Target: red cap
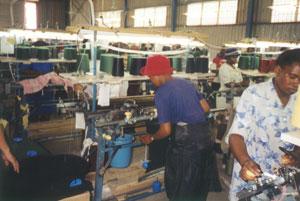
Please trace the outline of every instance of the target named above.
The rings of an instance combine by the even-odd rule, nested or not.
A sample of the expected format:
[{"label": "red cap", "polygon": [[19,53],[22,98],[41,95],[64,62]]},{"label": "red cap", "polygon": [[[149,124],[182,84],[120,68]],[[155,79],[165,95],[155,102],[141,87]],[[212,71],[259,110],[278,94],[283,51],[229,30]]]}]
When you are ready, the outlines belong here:
[{"label": "red cap", "polygon": [[152,56],[149,56],[147,59],[146,65],[142,68],[141,67],[140,73],[143,75],[153,76],[158,75],[165,75],[172,74],[173,70],[173,69],[170,64],[170,60],[166,57],[162,55],[156,55]]}]

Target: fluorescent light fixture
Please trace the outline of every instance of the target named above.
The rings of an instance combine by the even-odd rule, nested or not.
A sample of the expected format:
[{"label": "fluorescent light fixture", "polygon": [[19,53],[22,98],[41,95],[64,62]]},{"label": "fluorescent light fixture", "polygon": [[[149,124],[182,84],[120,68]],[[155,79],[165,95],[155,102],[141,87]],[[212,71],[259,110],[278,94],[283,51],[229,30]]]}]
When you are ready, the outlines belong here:
[{"label": "fluorescent light fixture", "polygon": [[245,48],[252,47],[256,47],[254,44],[250,43],[244,43],[240,42],[238,43],[227,43],[226,42],[225,47],[232,47]]},{"label": "fluorescent light fixture", "polygon": [[241,42],[235,43],[228,43],[224,45],[227,47],[237,47],[242,48],[255,47],[260,48],[277,47],[281,47],[294,48],[299,47],[299,42],[298,44],[296,43],[280,42],[262,41],[255,41],[251,43],[245,43]]},{"label": "fluorescent light fixture", "polygon": [[244,43],[237,43],[236,46],[240,48],[246,48],[251,47],[255,47],[255,45],[254,44]]},{"label": "fluorescent light fixture", "polygon": [[271,46],[272,44],[272,42],[264,41],[256,41],[255,46],[258,47],[263,48],[267,48]]},{"label": "fluorescent light fixture", "polygon": [[4,31],[0,31],[0,37],[5,36],[9,36],[9,33]]},{"label": "fluorescent light fixture", "polygon": [[26,39],[49,39],[66,40],[73,41],[78,40],[78,36],[75,34],[66,33],[62,32],[42,31],[38,31],[17,29],[10,29],[9,32],[10,35],[14,35],[14,36]]},{"label": "fluorescent light fixture", "polygon": [[[152,43],[164,45],[172,45],[179,44],[183,46],[188,47],[188,46],[193,47],[195,46],[202,47],[206,45],[202,43],[197,41],[196,41],[191,38],[183,36],[168,36],[170,37],[159,35],[161,34],[147,34],[125,33],[116,33],[112,32],[98,31],[97,34],[97,42],[101,44],[107,44],[110,42],[114,42],[135,43]],[[81,30],[79,34],[83,36],[83,37],[91,40],[93,37],[93,31],[85,30]]]}]

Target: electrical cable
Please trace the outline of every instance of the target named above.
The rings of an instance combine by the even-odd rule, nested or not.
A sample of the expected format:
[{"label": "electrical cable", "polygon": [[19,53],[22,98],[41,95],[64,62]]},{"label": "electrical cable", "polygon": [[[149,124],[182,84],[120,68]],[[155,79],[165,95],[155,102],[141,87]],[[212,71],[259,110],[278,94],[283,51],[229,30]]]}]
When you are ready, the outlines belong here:
[{"label": "electrical cable", "polygon": [[13,74],[12,69],[11,63],[10,62],[8,63],[11,75],[14,82],[16,82],[16,80]]}]

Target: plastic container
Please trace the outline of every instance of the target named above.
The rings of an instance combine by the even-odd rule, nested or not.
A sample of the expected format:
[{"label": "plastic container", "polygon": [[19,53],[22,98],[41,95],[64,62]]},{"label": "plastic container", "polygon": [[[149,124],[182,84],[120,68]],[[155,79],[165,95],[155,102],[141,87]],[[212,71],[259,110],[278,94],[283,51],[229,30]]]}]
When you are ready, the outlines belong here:
[{"label": "plastic container", "polygon": [[[118,168],[125,168],[129,166],[131,162],[132,156],[132,148],[130,145],[131,145],[133,140],[133,136],[128,134],[124,134],[126,135],[119,137],[114,141],[114,145],[129,145],[127,146],[119,148],[115,154],[114,155],[111,162],[111,167]],[[113,153],[113,151],[110,151],[109,153],[110,157]]]},{"label": "plastic container", "polygon": [[160,181],[156,180],[158,181],[153,182],[152,185],[152,190],[154,193],[158,193],[161,192],[161,185]]}]

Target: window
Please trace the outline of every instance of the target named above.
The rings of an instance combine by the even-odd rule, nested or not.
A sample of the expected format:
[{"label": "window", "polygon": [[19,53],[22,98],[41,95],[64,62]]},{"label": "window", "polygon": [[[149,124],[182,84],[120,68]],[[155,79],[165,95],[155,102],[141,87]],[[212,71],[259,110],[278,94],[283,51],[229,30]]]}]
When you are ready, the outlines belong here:
[{"label": "window", "polygon": [[32,2],[25,2],[25,13],[24,11],[25,17],[24,16],[25,21],[25,29],[37,29],[37,7],[36,3]]},{"label": "window", "polygon": [[167,7],[165,6],[161,7],[155,7],[145,8],[135,9],[134,14],[134,27],[148,27],[155,26],[157,27],[166,26],[166,23]]},{"label": "window", "polygon": [[209,1],[201,3],[198,3],[188,4],[187,11],[187,19],[186,24],[189,25],[207,25],[228,24],[234,24],[236,23],[236,19],[238,6],[238,0],[219,0],[215,1]]},{"label": "window", "polygon": [[[270,8],[272,9],[272,14],[271,21],[272,23],[281,22],[291,22],[298,21],[300,20],[299,11],[299,0],[273,0],[273,4]],[[298,10],[297,8],[298,6]]]},{"label": "window", "polygon": [[187,20],[186,24],[189,25],[199,25],[201,24],[202,8],[202,3],[192,3],[194,4],[189,4],[187,7]]},{"label": "window", "polygon": [[98,24],[98,26],[103,27],[112,27],[116,28],[121,26],[121,11],[119,10],[117,11],[113,11],[101,12],[97,15],[100,16],[97,18]]},{"label": "window", "polygon": [[211,1],[213,2],[204,2],[203,5],[203,11],[201,23],[203,25],[215,25],[217,24],[218,16],[218,7],[219,2],[215,1]]},{"label": "window", "polygon": [[236,0],[229,0],[225,1],[221,1],[219,7],[219,13],[218,20],[218,24],[235,24],[236,22],[237,13],[238,5],[238,1]]}]

